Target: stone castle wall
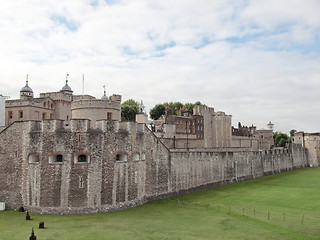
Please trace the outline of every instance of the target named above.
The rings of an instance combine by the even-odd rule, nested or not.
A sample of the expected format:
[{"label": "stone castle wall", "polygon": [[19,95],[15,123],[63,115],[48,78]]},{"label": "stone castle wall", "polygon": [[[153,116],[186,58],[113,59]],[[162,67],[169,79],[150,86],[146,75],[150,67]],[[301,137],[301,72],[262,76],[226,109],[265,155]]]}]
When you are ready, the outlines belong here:
[{"label": "stone castle wall", "polygon": [[172,191],[177,193],[182,192],[187,192],[193,189],[202,188],[208,186],[221,185],[239,181],[261,177],[265,175],[283,172],[306,166],[307,166],[307,162],[304,157],[301,145],[293,145],[290,150],[288,149],[282,149],[255,151],[236,150],[230,151],[225,151],[191,150],[188,152],[176,150],[171,153],[172,179]]},{"label": "stone castle wall", "polygon": [[[143,124],[103,120],[97,122],[97,129],[90,129],[90,120],[80,119],[70,121],[70,128],[64,128],[64,122],[60,120],[52,120],[21,122],[16,122],[0,133],[0,178],[5,180],[0,182],[0,201],[4,201],[9,208],[25,207],[30,211],[50,213],[87,213],[117,210],[142,204],[152,199],[156,199],[206,187],[228,183],[293,169],[307,165],[306,156],[300,145],[295,145],[289,150],[250,151],[243,149],[207,150],[170,150]],[[79,156],[86,156],[86,162],[79,162]],[[56,156],[61,156],[61,161],[54,161]]]}]

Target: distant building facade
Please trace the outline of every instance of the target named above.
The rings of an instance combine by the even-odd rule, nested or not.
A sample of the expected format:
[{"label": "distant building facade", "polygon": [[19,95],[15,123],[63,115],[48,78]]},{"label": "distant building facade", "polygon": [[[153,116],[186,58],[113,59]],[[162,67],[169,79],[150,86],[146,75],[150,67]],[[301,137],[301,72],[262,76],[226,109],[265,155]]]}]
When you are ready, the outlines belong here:
[{"label": "distant building facade", "polygon": [[202,106],[195,106],[193,111],[187,110],[181,110],[179,115],[173,115],[170,107],[166,107],[166,114],[164,118],[154,121],[154,132],[165,144],[169,148],[237,148],[257,150],[260,149],[270,149],[274,144],[272,130],[256,130],[256,126],[244,127],[239,123],[237,128],[232,127],[231,122],[231,115],[228,115],[221,111],[215,112],[213,108]]},{"label": "distant building facade", "polygon": [[109,97],[107,96],[105,91],[101,99],[96,99],[95,97],[88,95],[73,95],[73,92],[68,84],[68,80],[66,80],[66,84],[59,92],[53,92],[41,93],[39,98],[35,98],[32,89],[30,88],[27,80],[25,85],[20,92],[20,99],[12,100],[7,100],[5,103],[5,112],[4,116],[6,117],[5,123],[6,127],[16,121],[25,121],[34,120],[36,121],[48,119],[57,119],[64,120],[64,123],[68,128],[71,118],[80,119],[87,119],[91,120],[91,128],[95,125],[97,120],[105,119],[112,120],[116,120],[120,121],[121,117],[121,95],[117,95],[115,94]]},{"label": "distant building facade", "polygon": [[294,134],[293,143],[302,145],[303,147],[307,149],[308,155],[309,165],[312,166],[320,166],[320,134],[319,132],[315,133],[305,133],[301,131]]}]

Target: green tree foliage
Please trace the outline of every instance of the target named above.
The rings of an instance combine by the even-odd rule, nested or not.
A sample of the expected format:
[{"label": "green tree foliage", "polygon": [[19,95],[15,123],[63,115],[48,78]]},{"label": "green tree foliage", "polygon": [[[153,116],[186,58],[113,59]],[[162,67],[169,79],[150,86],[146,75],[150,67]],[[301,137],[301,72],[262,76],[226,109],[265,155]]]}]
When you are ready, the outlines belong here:
[{"label": "green tree foliage", "polygon": [[178,115],[180,110],[180,109],[184,107],[184,104],[180,102],[167,102],[163,103],[163,104],[165,108],[168,106],[170,106],[172,109],[173,115]]},{"label": "green tree foliage", "polygon": [[184,104],[180,102],[166,102],[162,104],[158,104],[150,110],[150,117],[155,120],[159,119],[161,116],[165,115],[165,111],[166,107],[170,106],[172,109],[173,116],[174,115],[178,115],[180,111],[180,109],[188,109],[191,111],[193,110],[194,106],[198,105],[202,106],[206,106],[207,105],[203,104],[199,101],[198,101],[194,103],[186,103]]},{"label": "green tree foliage", "polygon": [[290,142],[292,142],[294,135],[297,131],[298,130],[293,129],[291,130],[290,131]]},{"label": "green tree foliage", "polygon": [[158,104],[150,110],[150,117],[155,120],[158,120],[161,116],[165,115],[165,108],[164,104]]},{"label": "green tree foliage", "polygon": [[183,108],[190,109],[188,110],[193,111],[193,108],[198,105],[201,106],[206,106],[208,105],[203,104],[199,101],[198,101],[194,103],[185,103]]},{"label": "green tree foliage", "polygon": [[279,132],[275,132],[273,136],[274,138],[275,146],[280,147],[285,147],[287,143],[291,142],[290,141],[290,137],[287,134]]},{"label": "green tree foliage", "polygon": [[135,117],[139,112],[139,103],[136,101],[132,99],[129,99],[121,104],[121,121],[135,121]]}]

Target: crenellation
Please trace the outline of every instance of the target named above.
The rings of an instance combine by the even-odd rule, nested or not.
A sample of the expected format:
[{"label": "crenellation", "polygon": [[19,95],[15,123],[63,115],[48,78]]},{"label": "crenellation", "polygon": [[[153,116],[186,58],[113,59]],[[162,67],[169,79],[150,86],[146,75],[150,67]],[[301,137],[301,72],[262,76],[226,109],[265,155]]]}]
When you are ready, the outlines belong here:
[{"label": "crenellation", "polygon": [[[0,202],[5,201],[8,208],[17,208],[23,206],[31,212],[65,214],[102,212],[123,209],[143,204],[151,200],[193,191],[295,169],[309,164],[309,154],[314,159],[316,153],[306,151],[302,144],[290,144],[287,149],[270,149],[271,130],[255,130],[256,127],[233,129],[239,135],[232,135],[231,116],[223,112],[214,112],[213,108],[196,105],[192,116],[190,111],[181,111],[181,116],[173,116],[171,111],[167,108],[168,118],[158,123],[168,125],[159,126],[156,131],[151,131],[145,123],[127,122],[120,122],[121,95],[114,95],[100,99],[87,95],[73,95],[71,88],[66,84],[60,92],[41,94],[39,99],[33,98],[33,93],[28,84],[22,89],[21,102],[42,103],[41,108],[25,108],[20,122],[12,119],[5,129],[0,132],[0,178],[5,180],[0,182]],[[9,112],[12,104],[21,104],[16,101],[7,103]],[[54,113],[52,117],[47,118],[45,114],[50,112]],[[39,115],[34,113],[44,109]],[[311,141],[309,146],[316,146]],[[32,114],[37,115],[34,120]]]}]

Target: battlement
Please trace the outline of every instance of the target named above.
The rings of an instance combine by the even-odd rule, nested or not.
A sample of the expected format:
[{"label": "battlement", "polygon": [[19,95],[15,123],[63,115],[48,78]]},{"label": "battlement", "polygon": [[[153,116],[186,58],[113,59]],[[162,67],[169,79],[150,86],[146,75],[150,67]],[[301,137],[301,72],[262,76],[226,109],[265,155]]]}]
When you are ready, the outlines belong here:
[{"label": "battlement", "polygon": [[87,119],[70,119],[70,124],[67,128],[64,120],[56,119],[46,119],[41,121],[27,121],[28,127],[28,132],[53,132],[67,130],[65,131],[78,132],[87,132],[91,129],[98,129],[104,132],[110,131],[119,132],[137,133],[145,133],[145,124],[141,124],[133,122],[121,122],[113,120],[107,120],[105,119],[96,121],[96,128],[91,128],[91,120]]},{"label": "battlement", "polygon": [[90,99],[82,99],[74,101],[71,104],[71,110],[87,108],[112,108],[119,109],[120,107],[120,102],[116,102],[111,100]]},{"label": "battlement", "polygon": [[53,100],[62,100],[70,102],[72,101],[72,96],[73,98],[72,94],[64,92],[48,92],[46,93],[40,93],[40,98],[47,97],[51,98]]}]

